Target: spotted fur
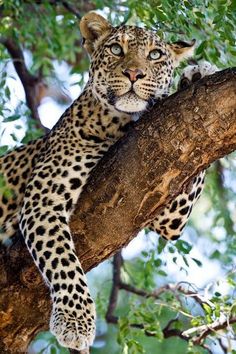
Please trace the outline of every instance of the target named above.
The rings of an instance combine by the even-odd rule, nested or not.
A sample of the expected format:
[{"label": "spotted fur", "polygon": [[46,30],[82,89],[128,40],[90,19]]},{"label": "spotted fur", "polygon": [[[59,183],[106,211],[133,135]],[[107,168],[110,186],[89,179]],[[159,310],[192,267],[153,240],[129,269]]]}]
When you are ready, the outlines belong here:
[{"label": "spotted fur", "polygon": [[[192,54],[193,43],[180,42],[173,44],[164,43],[154,32],[142,28],[122,26],[114,28],[102,17],[90,12],[81,20],[81,31],[84,38],[84,45],[91,57],[91,64],[89,81],[80,97],[67,109],[50,133],[44,137],[12,151],[0,159],[0,171],[4,175],[7,185],[13,192],[10,198],[2,197],[0,201],[0,213],[1,239],[12,236],[19,226],[29,250],[34,260],[50,289],[53,303],[50,328],[62,345],[79,350],[86,348],[93,343],[95,332],[95,307],[90,295],[85,276],[76,253],[68,224],[70,216],[91,171],[112,144],[124,135],[128,123],[141,112],[148,108],[157,100],[167,95],[172,81],[174,69],[182,59]],[[190,214],[193,203],[200,193],[202,186],[203,174],[195,179],[191,188],[185,191],[173,201],[151,225],[155,229],[165,238],[174,239],[179,235]]]},{"label": "spotted fur", "polygon": [[190,184],[185,186],[181,194],[176,197],[170,204],[165,207],[161,214],[156,217],[148,226],[151,230],[156,232],[161,235],[164,239],[169,240],[177,240],[180,236],[184,227],[187,222],[191,212],[193,206],[199,198],[201,194],[203,187],[204,183],[205,171],[203,171],[190,182]]}]

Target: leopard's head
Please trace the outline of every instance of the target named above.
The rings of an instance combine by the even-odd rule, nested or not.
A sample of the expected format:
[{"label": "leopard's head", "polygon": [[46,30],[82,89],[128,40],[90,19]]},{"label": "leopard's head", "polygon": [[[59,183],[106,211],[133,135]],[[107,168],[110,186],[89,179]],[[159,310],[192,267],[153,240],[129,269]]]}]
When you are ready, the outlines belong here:
[{"label": "leopard's head", "polygon": [[179,62],[193,54],[194,41],[189,43],[185,42],[177,42],[172,44],[163,42],[154,31],[132,26],[124,26],[114,27],[106,20],[101,16],[91,11],[81,19],[80,27],[83,38],[84,46],[89,54],[91,59],[90,77],[89,84],[92,87],[93,95],[102,102],[108,103],[113,106],[119,111],[129,113],[135,113],[143,111],[154,101],[167,95],[172,81],[174,68],[178,66]]}]

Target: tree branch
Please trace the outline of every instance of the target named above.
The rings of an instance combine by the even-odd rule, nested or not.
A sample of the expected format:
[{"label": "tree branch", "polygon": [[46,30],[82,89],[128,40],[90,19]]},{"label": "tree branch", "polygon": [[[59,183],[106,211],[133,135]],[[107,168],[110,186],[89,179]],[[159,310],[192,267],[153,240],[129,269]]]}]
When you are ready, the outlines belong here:
[{"label": "tree branch", "polygon": [[212,332],[215,332],[220,330],[229,328],[229,325],[232,324],[236,323],[236,317],[232,315],[232,317],[222,320],[218,319],[215,321],[209,324],[191,328],[183,332],[183,335],[190,338],[190,336],[194,333],[196,333],[196,335],[192,340],[194,344],[201,344],[204,339]]},{"label": "tree branch", "polygon": [[62,1],[62,5],[70,12],[73,14],[80,20],[82,17],[80,13],[74,6],[70,4],[66,1]]},{"label": "tree branch", "polygon": [[9,38],[0,37],[0,43],[4,45],[8,51],[12,59],[14,67],[22,83],[25,93],[26,99],[26,103],[30,110],[33,118],[36,122],[36,127],[44,130],[45,134],[50,130],[43,126],[39,117],[38,110],[37,108],[39,103],[37,99],[38,98],[37,91],[39,85],[42,85],[42,78],[32,75],[28,70],[25,63],[23,52],[19,45],[13,40]]},{"label": "tree branch", "polygon": [[114,315],[114,311],[117,305],[118,298],[118,294],[120,289],[121,279],[121,268],[123,260],[122,259],[121,253],[120,251],[114,256],[113,261],[113,276],[112,287],[107,311],[106,315],[106,319],[108,323],[113,321],[115,319],[116,321],[116,317]]},{"label": "tree branch", "polygon": [[[189,296],[193,298],[198,303],[203,307],[204,303],[208,303],[208,301],[198,294],[192,291],[185,289],[180,283],[176,284],[167,284],[157,289],[152,292],[148,292],[125,283],[121,279],[121,272],[122,260],[121,251],[114,256],[113,265],[113,280],[110,298],[106,318],[107,322],[113,324],[117,325],[119,320],[118,316],[114,316],[114,312],[117,306],[119,290],[123,289],[134,294],[147,298],[151,297],[158,299],[163,292],[170,291],[176,293],[177,291],[188,297]],[[190,328],[184,331],[170,327],[178,320],[177,318],[171,319],[163,329],[162,332],[165,339],[176,336],[186,341],[190,341],[194,344],[202,347],[210,353],[213,353],[208,346],[204,343],[204,339],[210,334],[223,329],[228,329],[230,324],[236,323],[236,317],[233,316],[226,319],[218,319],[211,323]],[[146,336],[155,336],[155,334],[145,329],[145,325],[142,323],[131,323],[130,328],[137,328],[143,330]]]},{"label": "tree branch", "polygon": [[[79,257],[86,272],[125,246],[163,207],[167,203],[180,192],[183,187],[193,176],[212,162],[236,149],[236,69],[228,69],[201,80],[188,89],[173,95],[153,108],[151,112],[147,112],[141,120],[130,130],[126,136],[113,146],[94,170],[89,183],[82,194],[70,223]],[[36,332],[48,326],[48,319],[50,311],[50,302],[48,292],[24,245],[19,241],[10,248],[0,253],[0,310],[6,320],[0,323],[0,352],[8,354],[26,350],[29,341]]]}]

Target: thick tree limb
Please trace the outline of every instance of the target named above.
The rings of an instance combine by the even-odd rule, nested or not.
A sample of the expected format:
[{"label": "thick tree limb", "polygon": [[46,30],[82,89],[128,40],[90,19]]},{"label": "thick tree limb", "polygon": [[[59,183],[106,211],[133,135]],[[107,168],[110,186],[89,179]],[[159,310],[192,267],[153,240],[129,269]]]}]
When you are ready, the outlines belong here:
[{"label": "thick tree limb", "polygon": [[[89,270],[116,252],[130,241],[142,227],[160,211],[164,204],[180,192],[182,187],[198,172],[215,160],[235,150],[236,146],[236,69],[229,69],[202,80],[186,90],[174,95],[155,107],[141,119],[127,135],[112,148],[95,169],[89,184],[79,201],[70,225],[73,232],[77,250],[85,270]],[[0,353],[9,353],[24,352],[32,336],[42,328],[47,328],[50,308],[50,304],[48,292],[25,247],[19,242],[7,251],[2,250],[0,257]]]}]

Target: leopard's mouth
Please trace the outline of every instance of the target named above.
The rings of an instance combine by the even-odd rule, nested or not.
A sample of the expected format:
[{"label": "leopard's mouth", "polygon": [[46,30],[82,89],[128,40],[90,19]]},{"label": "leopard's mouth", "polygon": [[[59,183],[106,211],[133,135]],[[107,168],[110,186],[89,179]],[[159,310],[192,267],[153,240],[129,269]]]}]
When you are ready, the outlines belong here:
[{"label": "leopard's mouth", "polygon": [[117,95],[114,90],[113,91],[111,87],[107,91],[108,102],[115,107],[118,111],[128,113],[136,113],[141,112],[145,110],[148,104],[148,101],[142,98],[137,94],[133,88],[132,86],[128,91],[120,95]]},{"label": "leopard's mouth", "polygon": [[119,111],[127,113],[136,113],[144,111],[147,107],[148,103],[149,102],[141,98],[132,90],[131,90],[121,96],[117,97],[116,98],[114,106]]}]

